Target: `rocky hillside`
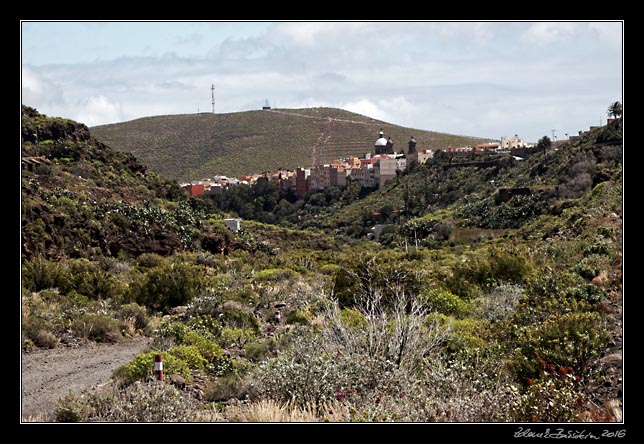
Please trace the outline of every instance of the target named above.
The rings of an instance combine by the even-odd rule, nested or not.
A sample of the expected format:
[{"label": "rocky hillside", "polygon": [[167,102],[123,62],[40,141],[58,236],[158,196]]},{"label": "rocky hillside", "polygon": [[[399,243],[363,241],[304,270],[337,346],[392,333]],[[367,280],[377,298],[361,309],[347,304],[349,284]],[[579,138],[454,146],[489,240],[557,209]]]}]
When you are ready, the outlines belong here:
[{"label": "rocky hillside", "polygon": [[225,240],[226,230],[220,230],[221,234],[201,232],[198,217],[203,211],[198,205],[203,202],[189,199],[178,184],[165,180],[142,165],[132,154],[116,151],[92,137],[87,126],[67,119],[48,117],[27,106],[22,107],[22,253],[24,258],[42,256],[47,258],[115,256],[119,255],[136,256],[145,252],[153,252],[164,256],[203,243],[217,249],[230,240]]}]

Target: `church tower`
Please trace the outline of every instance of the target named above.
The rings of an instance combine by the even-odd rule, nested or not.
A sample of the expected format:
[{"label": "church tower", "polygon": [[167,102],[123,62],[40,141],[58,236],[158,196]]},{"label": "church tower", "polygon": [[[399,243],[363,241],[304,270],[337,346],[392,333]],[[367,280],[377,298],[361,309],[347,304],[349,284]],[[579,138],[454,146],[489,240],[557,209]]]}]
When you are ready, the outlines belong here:
[{"label": "church tower", "polygon": [[375,153],[376,155],[381,154],[385,154],[387,149],[387,139],[384,138],[384,133],[381,128],[379,134],[379,138],[375,141],[374,145]]}]

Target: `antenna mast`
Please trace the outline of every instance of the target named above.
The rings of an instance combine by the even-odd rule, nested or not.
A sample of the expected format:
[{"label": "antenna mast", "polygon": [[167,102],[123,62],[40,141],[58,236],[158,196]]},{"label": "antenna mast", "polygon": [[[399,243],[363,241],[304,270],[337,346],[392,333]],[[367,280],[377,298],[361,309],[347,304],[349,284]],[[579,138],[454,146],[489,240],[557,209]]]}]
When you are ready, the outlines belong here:
[{"label": "antenna mast", "polygon": [[214,84],[211,85],[212,101],[212,113],[215,114],[215,98],[214,93],[215,87],[214,89]]}]

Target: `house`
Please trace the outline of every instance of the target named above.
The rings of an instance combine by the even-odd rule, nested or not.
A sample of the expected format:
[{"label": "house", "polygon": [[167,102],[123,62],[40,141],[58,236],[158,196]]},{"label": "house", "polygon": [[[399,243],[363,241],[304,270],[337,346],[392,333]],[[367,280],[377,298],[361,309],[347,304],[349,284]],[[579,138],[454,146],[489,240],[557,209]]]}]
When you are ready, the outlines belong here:
[{"label": "house", "polygon": [[504,150],[508,150],[520,148],[526,148],[526,143],[520,138],[515,134],[514,138],[501,137],[500,148]]},{"label": "house", "polygon": [[238,232],[240,229],[241,218],[226,218],[225,217],[224,222],[228,229],[229,229],[234,232]]},{"label": "house", "polygon": [[204,194],[205,190],[205,186],[203,183],[199,182],[197,183],[191,183],[182,185],[182,188],[186,189],[192,197],[197,196]]},{"label": "house", "polygon": [[47,165],[51,164],[50,160],[43,156],[36,157],[22,157],[21,161],[21,165],[22,169],[26,169],[27,171],[34,172],[43,164],[47,164]]}]

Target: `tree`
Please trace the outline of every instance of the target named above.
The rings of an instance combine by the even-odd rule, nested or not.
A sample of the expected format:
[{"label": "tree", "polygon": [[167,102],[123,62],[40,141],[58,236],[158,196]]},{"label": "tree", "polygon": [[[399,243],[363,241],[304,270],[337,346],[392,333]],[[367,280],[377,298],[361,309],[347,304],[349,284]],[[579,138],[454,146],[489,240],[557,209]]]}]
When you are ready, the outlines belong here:
[{"label": "tree", "polygon": [[615,102],[610,104],[607,110],[608,117],[609,116],[615,118],[621,117],[623,113],[623,108],[621,102],[617,101]]},{"label": "tree", "polygon": [[551,147],[551,141],[549,137],[545,136],[544,136],[538,141],[537,145],[537,149],[543,150],[545,156],[546,152],[547,148]]}]

